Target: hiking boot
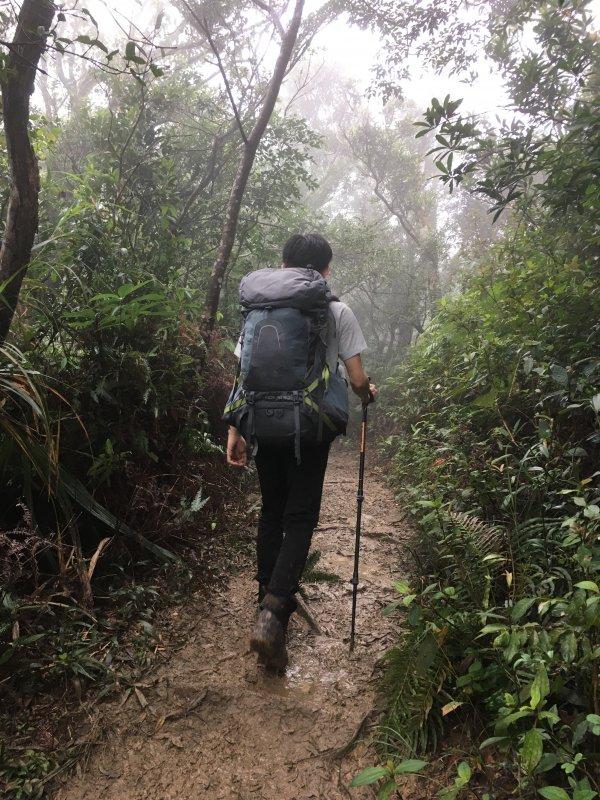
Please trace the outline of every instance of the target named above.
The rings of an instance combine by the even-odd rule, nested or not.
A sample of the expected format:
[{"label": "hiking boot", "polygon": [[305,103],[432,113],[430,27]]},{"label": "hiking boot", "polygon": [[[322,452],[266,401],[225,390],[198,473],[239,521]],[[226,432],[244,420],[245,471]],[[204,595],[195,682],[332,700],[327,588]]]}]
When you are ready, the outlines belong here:
[{"label": "hiking boot", "polygon": [[285,670],[288,662],[286,643],[287,624],[289,619],[289,614],[285,602],[273,595],[267,594],[262,603],[261,609],[252,634],[250,644],[251,649],[257,653],[260,661],[268,667],[281,671]]}]

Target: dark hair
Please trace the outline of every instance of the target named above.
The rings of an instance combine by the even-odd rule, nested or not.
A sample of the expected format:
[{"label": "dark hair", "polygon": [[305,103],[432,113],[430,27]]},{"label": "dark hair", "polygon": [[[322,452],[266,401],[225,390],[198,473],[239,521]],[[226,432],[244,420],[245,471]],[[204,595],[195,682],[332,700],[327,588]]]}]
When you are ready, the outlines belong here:
[{"label": "dark hair", "polygon": [[307,268],[312,268],[320,272],[324,271],[332,260],[333,254],[331,247],[325,238],[318,234],[296,234],[290,237],[283,248],[283,261],[286,267]]}]

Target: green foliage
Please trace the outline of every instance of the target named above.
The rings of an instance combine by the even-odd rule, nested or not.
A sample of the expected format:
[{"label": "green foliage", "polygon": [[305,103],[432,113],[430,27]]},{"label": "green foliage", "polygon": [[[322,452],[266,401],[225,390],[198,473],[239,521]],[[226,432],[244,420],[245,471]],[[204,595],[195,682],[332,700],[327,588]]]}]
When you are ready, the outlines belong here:
[{"label": "green foliage", "polygon": [[366,768],[354,777],[350,785],[356,788],[371,785],[380,782],[376,800],[387,800],[393,796],[399,788],[398,781],[402,776],[419,774],[427,765],[426,761],[415,759],[407,759],[396,763],[390,760],[385,765]]},{"label": "green foliage", "polygon": [[[0,352],[0,683],[7,709],[20,696],[45,697],[58,687],[65,696],[95,688],[107,692],[128,679],[148,656],[154,609],[176,580],[183,585],[215,549],[214,538],[230,533],[240,482],[224,465],[220,416],[229,386],[232,357],[218,340],[208,354],[201,332],[204,294],[240,149],[218,95],[191,69],[181,69],[174,78],[142,84],[104,73],[97,76],[98,97],[105,91],[111,103],[80,104],[53,126],[35,116],[33,136],[42,172],[39,236],[9,343]],[[310,185],[309,152],[319,141],[300,118],[276,116],[259,152],[242,212],[238,240],[223,297],[223,322],[239,324],[234,288],[238,274],[274,258],[280,212],[292,214],[304,184]],[[0,719],[7,746],[0,759],[0,795],[41,796],[46,774],[54,769],[54,758],[38,759],[40,748],[34,729],[15,739],[18,720],[7,714]],[[130,45],[125,59],[144,73],[139,47]],[[139,641],[123,648],[123,637],[135,621],[140,626]],[[79,38],[79,44],[98,49],[98,43]],[[60,713],[52,723],[60,739]]]},{"label": "green foliage", "polygon": [[31,497],[31,482],[34,475],[50,492],[56,483],[57,473],[57,439],[47,405],[46,388],[40,375],[28,365],[24,356],[16,347],[8,344],[0,348],[0,476],[6,482],[10,482],[9,465],[17,465],[22,476],[26,494]]},{"label": "green foliage", "polygon": [[[537,225],[522,225],[486,254],[486,262],[466,283],[463,293],[446,299],[409,359],[388,381],[386,403],[396,431],[383,445],[393,462],[399,493],[412,510],[421,530],[415,584],[398,586],[401,597],[390,613],[403,609],[403,637],[391,653],[384,688],[388,701],[385,743],[404,752],[435,743],[427,733],[459,715],[471,720],[504,783],[518,782],[521,797],[596,798],[598,790],[598,696],[600,608],[600,471],[600,292],[597,269],[597,242],[592,234],[597,212],[596,191],[587,191],[559,217],[558,195],[539,191]],[[597,128],[587,125],[570,142],[587,153],[597,153]],[[548,164],[548,185],[556,185],[575,153],[564,147],[562,161]],[[562,185],[563,198],[571,182]]]},{"label": "green foliage", "polygon": [[26,749],[17,760],[8,765],[5,760],[4,745],[0,743],[0,785],[6,793],[6,796],[19,800],[31,799],[36,800],[43,797],[47,775],[57,766],[56,762],[38,750]]}]

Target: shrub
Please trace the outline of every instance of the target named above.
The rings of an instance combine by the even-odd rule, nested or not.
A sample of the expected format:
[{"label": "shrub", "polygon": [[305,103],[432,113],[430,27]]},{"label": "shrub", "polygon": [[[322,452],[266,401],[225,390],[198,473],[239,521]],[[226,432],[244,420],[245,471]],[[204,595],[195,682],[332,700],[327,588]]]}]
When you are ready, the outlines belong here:
[{"label": "shrub", "polygon": [[403,635],[390,654],[383,687],[389,703],[384,729],[387,746],[407,751],[436,743],[447,719],[463,713],[471,720],[482,750],[493,751],[496,774],[509,784],[517,779],[521,794],[592,799],[598,789],[600,573],[600,291],[592,262],[567,257],[562,263],[539,247],[539,235],[529,232],[494,250],[489,265],[469,281],[463,294],[446,300],[409,359],[388,382],[387,403],[397,430],[383,445],[393,462],[396,485],[420,524],[416,576],[409,584],[397,583],[400,598],[388,611],[402,610]]}]

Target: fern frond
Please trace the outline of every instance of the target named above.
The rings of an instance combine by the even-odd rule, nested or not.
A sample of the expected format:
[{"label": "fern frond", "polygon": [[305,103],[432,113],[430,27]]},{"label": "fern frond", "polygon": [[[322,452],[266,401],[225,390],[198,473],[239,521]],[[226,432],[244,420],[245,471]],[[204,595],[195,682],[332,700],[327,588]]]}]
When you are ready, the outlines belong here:
[{"label": "fern frond", "polygon": [[467,533],[474,538],[482,553],[488,555],[493,552],[504,554],[507,548],[507,539],[506,532],[501,528],[486,522],[473,515],[458,511],[452,510],[448,510],[447,515],[450,521],[458,528]]},{"label": "fern frond", "polygon": [[448,663],[433,633],[420,631],[405,636],[398,645],[387,654],[388,666],[382,682],[382,690],[386,696],[388,711],[381,731],[385,746],[397,749],[401,742],[406,753],[431,745],[435,746],[439,726],[436,722],[436,714],[432,712],[434,703],[447,674]]}]

